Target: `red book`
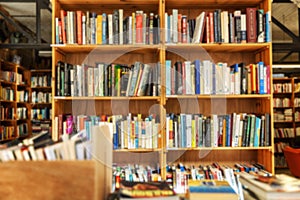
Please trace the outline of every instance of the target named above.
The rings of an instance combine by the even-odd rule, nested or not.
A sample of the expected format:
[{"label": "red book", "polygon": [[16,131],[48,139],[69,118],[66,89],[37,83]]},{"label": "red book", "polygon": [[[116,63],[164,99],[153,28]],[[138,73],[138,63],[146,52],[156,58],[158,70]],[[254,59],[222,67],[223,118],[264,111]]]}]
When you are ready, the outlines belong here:
[{"label": "red book", "polygon": [[143,15],[142,13],[137,11],[136,16],[136,43],[143,43]]},{"label": "red book", "polygon": [[66,32],[66,18],[67,12],[63,10],[60,10],[61,19],[62,25],[62,36],[63,44],[66,44],[67,43]]},{"label": "red book", "polygon": [[182,17],[181,24],[182,22],[181,28],[182,26],[182,43],[187,43],[187,17],[188,16],[184,15]]},{"label": "red book", "polygon": [[257,9],[255,8],[246,8],[246,20],[247,42],[251,42],[253,43],[257,42],[257,26],[256,13]]},{"label": "red book", "polygon": [[213,12],[209,12],[209,30],[210,28],[209,34],[210,38],[209,39],[210,43],[214,43],[214,23]]},{"label": "red book", "polygon": [[82,11],[76,11],[77,25],[77,44],[81,45],[82,43]]}]

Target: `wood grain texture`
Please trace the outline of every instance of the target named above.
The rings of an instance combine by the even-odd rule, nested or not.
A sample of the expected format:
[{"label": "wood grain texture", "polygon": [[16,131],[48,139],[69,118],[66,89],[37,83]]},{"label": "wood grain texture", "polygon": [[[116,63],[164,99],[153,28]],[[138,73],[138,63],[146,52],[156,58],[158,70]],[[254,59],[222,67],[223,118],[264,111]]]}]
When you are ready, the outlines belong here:
[{"label": "wood grain texture", "polygon": [[66,161],[42,162],[36,161],[38,162],[19,162],[1,163],[0,168],[0,192],[1,196],[0,199],[5,200],[28,200],[41,199],[45,200],[50,199],[56,200],[63,199],[65,200],[70,199],[75,200],[94,199],[95,193],[95,161]]}]

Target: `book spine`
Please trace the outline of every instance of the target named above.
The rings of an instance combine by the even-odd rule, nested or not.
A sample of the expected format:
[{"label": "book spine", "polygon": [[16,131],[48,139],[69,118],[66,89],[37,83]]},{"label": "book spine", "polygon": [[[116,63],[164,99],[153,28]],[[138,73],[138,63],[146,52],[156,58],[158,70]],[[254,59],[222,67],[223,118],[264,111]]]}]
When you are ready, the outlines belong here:
[{"label": "book spine", "polygon": [[83,36],[82,31],[82,11],[76,11],[77,25],[77,44],[80,45],[82,44],[82,34]]},{"label": "book spine", "polygon": [[256,22],[257,24],[256,15],[256,8],[246,8],[246,22],[247,38],[247,42],[249,43],[253,43],[257,42],[257,27]]},{"label": "book spine", "polygon": [[256,13],[257,21],[257,42],[265,42],[264,24],[264,10],[262,9],[258,9]]}]

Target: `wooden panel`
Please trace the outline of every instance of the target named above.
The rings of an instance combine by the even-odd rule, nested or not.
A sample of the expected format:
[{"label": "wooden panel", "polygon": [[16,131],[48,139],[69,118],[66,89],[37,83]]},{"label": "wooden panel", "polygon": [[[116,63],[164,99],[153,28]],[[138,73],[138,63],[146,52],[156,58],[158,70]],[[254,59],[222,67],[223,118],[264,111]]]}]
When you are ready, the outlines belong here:
[{"label": "wooden panel", "polygon": [[168,151],[167,159],[167,163],[179,163],[179,162],[187,164],[194,164],[195,166],[199,166],[199,165],[204,163],[208,164],[212,164],[213,162],[226,163],[247,162],[247,163],[252,162],[257,162],[257,150],[223,150],[217,151],[219,150],[212,150],[208,148],[207,149],[199,150],[200,151],[195,150],[185,151]]},{"label": "wooden panel", "polygon": [[40,162],[21,162],[1,163],[0,168],[0,187],[1,199],[14,200],[21,199],[25,200],[40,199],[72,199],[77,200],[90,199],[94,199],[95,181],[95,162],[91,161],[64,161],[44,162]]}]

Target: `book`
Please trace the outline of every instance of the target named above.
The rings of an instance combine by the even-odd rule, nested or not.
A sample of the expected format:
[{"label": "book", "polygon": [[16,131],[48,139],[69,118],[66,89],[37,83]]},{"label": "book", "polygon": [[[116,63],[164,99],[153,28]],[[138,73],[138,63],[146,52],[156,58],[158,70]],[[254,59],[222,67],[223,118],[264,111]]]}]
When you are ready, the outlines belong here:
[{"label": "book", "polygon": [[206,199],[223,200],[238,200],[239,196],[238,195],[226,180],[220,181],[222,180],[198,180],[192,181],[194,180],[189,180],[188,184],[189,186],[189,191],[188,195],[190,200]]},{"label": "book", "polygon": [[206,20],[205,21],[206,12],[202,11],[204,12],[202,12],[197,16],[196,21],[195,30],[193,36],[192,43],[201,43],[203,38],[204,33],[204,29]]},{"label": "book", "polygon": [[153,182],[149,181],[147,182],[143,182],[121,181],[120,184],[120,193],[121,199],[125,200],[126,199],[132,198],[140,200],[147,199],[153,199],[157,200],[161,199],[176,200],[180,198],[174,194],[176,193],[170,188],[170,187],[168,183],[164,182]]},{"label": "book", "polygon": [[243,172],[241,173],[240,174],[240,181],[243,185],[246,190],[247,191],[251,191],[256,197],[256,199],[277,200],[285,199],[294,200],[299,199],[300,193],[300,180],[294,177],[284,174],[278,174],[274,176],[269,176],[253,175]]}]

